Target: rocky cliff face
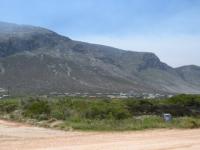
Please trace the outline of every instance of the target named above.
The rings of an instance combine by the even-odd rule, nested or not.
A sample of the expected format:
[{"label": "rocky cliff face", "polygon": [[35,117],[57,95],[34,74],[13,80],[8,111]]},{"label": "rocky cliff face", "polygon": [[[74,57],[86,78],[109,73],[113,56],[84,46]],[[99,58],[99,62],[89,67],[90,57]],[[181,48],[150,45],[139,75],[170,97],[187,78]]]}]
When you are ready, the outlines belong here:
[{"label": "rocky cliff face", "polygon": [[106,46],[75,41],[57,34],[57,33],[38,27],[24,26],[6,23],[0,23],[0,87],[3,88],[11,87],[11,91],[16,94],[33,93],[40,94],[52,92],[116,92],[127,91],[142,92],[161,92],[184,93],[199,93],[200,89],[200,72],[199,67],[189,67],[173,68],[162,62],[159,59],[155,54],[151,53],[126,51]]}]

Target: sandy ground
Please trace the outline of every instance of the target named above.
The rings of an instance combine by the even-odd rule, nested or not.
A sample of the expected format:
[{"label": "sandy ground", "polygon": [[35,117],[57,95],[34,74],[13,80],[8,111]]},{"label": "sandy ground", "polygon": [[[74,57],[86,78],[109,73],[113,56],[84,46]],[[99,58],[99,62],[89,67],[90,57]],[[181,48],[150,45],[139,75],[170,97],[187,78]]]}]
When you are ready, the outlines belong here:
[{"label": "sandy ground", "polygon": [[200,150],[200,129],[190,130],[157,130],[147,131],[125,132],[66,132],[34,127],[17,123],[0,120],[0,150]]}]

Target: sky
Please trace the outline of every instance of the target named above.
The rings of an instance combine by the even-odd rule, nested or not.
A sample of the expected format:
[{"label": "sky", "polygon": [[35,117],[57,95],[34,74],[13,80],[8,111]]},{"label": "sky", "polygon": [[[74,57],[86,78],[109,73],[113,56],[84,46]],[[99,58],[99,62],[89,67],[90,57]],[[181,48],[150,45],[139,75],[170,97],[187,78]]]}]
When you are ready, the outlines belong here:
[{"label": "sky", "polygon": [[174,67],[193,64],[200,66],[200,0],[0,0],[0,21],[22,24],[34,25],[44,27],[55,31],[72,39],[93,43],[102,44],[119,48],[126,50],[154,52],[163,61]]}]

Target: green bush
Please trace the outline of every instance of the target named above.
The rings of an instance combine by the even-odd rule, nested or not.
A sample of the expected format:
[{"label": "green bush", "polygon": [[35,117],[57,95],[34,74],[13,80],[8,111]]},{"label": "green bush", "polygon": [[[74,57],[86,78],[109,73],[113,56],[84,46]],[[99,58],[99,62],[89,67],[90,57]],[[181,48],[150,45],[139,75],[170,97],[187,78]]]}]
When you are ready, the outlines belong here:
[{"label": "green bush", "polygon": [[[63,128],[68,129],[72,128],[76,129],[80,129],[109,130],[134,130],[150,128],[162,128],[166,127],[189,128],[195,128],[200,127],[200,96],[196,95],[179,95],[169,99],[151,100],[127,99],[125,100],[97,98],[99,99],[81,98],[75,97],[53,98],[43,99],[35,97],[31,98],[15,99],[5,99],[0,101],[0,115],[4,115],[11,119],[19,119],[17,120],[29,119],[38,121],[45,120],[63,120],[63,122],[66,122],[66,126],[62,124]],[[173,121],[169,123],[164,122],[161,116],[164,113],[171,113],[173,116]]]},{"label": "green bush", "polygon": [[156,112],[156,107],[157,109],[156,105],[155,105],[148,100],[133,100],[135,101],[130,100],[128,101],[127,102],[127,107],[130,112],[134,115],[140,115],[155,114]]},{"label": "green bush", "polygon": [[7,100],[1,100],[0,103],[0,112],[5,113],[10,113],[18,109],[19,105],[18,101],[16,100],[11,100],[13,99],[9,100],[11,99]]},{"label": "green bush", "polygon": [[200,107],[200,96],[195,95],[191,95],[181,94],[183,95],[178,95],[173,97],[168,100],[169,105],[170,104],[174,104],[183,106],[187,107],[185,106]]},{"label": "green bush", "polygon": [[56,100],[50,103],[51,113],[52,114],[50,114],[52,118],[55,118],[59,120],[65,120],[69,118],[73,115],[72,104],[71,100]]},{"label": "green bush", "polygon": [[40,119],[44,118],[47,119],[50,114],[50,110],[51,112],[50,107],[48,101],[44,100],[35,99],[37,100],[32,99],[30,101],[29,99],[23,107],[24,111],[24,115],[27,117],[35,118]]},{"label": "green bush", "polygon": [[99,101],[97,102],[91,102],[88,108],[85,113],[85,117],[89,119],[115,119],[119,120],[121,119],[125,119],[131,116],[129,112],[125,107],[126,106],[122,105],[121,101],[113,101],[107,102],[103,101]]}]

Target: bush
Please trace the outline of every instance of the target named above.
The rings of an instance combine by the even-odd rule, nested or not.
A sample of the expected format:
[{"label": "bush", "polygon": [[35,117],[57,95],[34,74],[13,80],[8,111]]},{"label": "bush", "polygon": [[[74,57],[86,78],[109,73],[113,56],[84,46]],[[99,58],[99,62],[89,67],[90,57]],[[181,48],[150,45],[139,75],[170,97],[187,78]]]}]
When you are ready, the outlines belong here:
[{"label": "bush", "polygon": [[115,119],[119,120],[121,119],[125,119],[131,116],[129,112],[125,107],[120,101],[113,101],[107,102],[103,101],[99,101],[97,102],[91,103],[91,104],[88,109],[87,109],[85,114],[86,118],[91,119]]},{"label": "bush", "polygon": [[170,104],[174,104],[187,107],[188,106],[196,107],[200,107],[200,96],[194,95],[189,95],[181,94],[183,95],[178,95],[173,97],[168,100],[169,105]]},{"label": "bush", "polygon": [[50,107],[48,103],[49,102],[45,100],[41,100],[37,99],[36,100],[32,99],[30,101],[29,99],[23,107],[25,108],[23,108],[24,110],[24,114],[26,117],[37,118],[39,119],[44,118],[48,118],[46,117],[41,117],[41,115],[46,116],[44,115],[49,116],[50,114]]},{"label": "bush", "polygon": [[71,107],[72,107],[71,102],[72,101],[64,100],[57,100],[55,101],[54,101],[50,103],[51,105],[50,104],[51,110],[51,117],[55,118],[59,120],[65,120],[71,117],[72,115],[73,117],[73,111]]},{"label": "bush", "polygon": [[[65,120],[67,128],[74,127],[72,128],[78,129],[111,130],[134,130],[150,128],[174,127],[181,128],[193,128],[200,127],[200,121],[199,117],[200,109],[200,96],[194,95],[180,95],[169,99],[153,100],[147,100],[129,99],[125,100],[113,99],[114,100],[99,98],[100,99],[79,98],[75,97],[55,98],[44,99],[36,98],[24,98],[23,100],[15,99],[7,99],[0,101],[0,113],[4,116],[8,116],[8,118],[20,120],[33,118],[34,121],[38,121],[50,119],[57,120]],[[171,113],[173,116],[173,121],[167,124],[163,120],[161,116],[164,113]],[[62,124],[64,128],[66,127]]]},{"label": "bush", "polygon": [[147,100],[137,100],[131,101],[130,99],[127,103],[127,107],[128,109],[132,114],[133,115],[142,115],[155,114],[156,112],[156,106],[149,101]]},{"label": "bush", "polygon": [[19,105],[18,101],[14,100],[3,100],[1,101],[0,102],[0,112],[5,113],[10,113],[18,109]]}]

